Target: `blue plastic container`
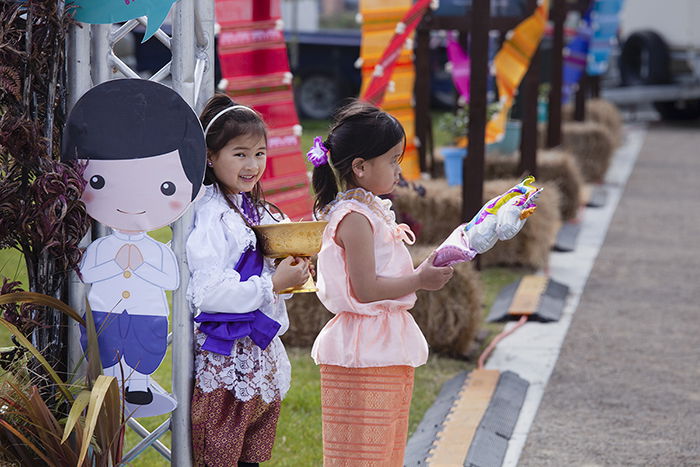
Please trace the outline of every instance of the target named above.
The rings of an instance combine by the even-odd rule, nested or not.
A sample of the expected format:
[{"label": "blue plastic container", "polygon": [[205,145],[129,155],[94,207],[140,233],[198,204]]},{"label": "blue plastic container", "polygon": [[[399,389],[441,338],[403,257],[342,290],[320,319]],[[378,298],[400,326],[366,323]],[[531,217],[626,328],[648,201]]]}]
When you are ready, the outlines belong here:
[{"label": "blue plastic container", "polygon": [[462,174],[463,160],[466,156],[467,152],[467,148],[449,147],[443,147],[441,150],[444,160],[445,173],[447,180],[449,186],[457,186],[462,184]]},{"label": "blue plastic container", "polygon": [[511,154],[520,148],[521,134],[521,122],[518,120],[511,120],[507,122],[504,137],[500,143],[499,148],[500,152],[504,154]]},{"label": "blue plastic container", "polygon": [[544,123],[548,122],[548,100],[546,99],[539,99],[538,102],[538,122],[540,123]]}]

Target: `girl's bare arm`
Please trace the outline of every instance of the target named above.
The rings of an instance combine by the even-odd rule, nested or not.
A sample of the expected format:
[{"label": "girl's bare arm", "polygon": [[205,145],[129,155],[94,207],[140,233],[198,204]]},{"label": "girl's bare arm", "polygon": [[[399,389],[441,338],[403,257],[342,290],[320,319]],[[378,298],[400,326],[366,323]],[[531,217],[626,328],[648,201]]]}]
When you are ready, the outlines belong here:
[{"label": "girl's bare arm", "polygon": [[373,232],[370,222],[364,215],[352,211],[342,219],[336,233],[336,242],[345,249],[347,267],[352,291],[357,299],[364,303],[390,299],[397,299],[421,289],[434,290],[440,289],[449,279],[453,272],[451,267],[437,268],[432,265],[432,255],[417,269],[411,273],[401,277],[385,277],[376,274]]}]

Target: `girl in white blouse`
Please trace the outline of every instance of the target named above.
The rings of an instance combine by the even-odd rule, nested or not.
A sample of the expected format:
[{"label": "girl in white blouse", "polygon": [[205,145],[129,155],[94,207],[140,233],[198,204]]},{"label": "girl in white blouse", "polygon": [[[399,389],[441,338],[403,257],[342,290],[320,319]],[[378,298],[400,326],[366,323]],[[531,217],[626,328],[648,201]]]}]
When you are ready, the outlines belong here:
[{"label": "girl in white blouse", "polygon": [[205,180],[206,193],[195,205],[194,227],[187,241],[186,249],[191,278],[188,293],[193,309],[197,310],[195,340],[195,385],[192,402],[192,428],[195,466],[250,466],[270,459],[282,399],[290,386],[290,364],[279,336],[287,330],[289,322],[284,301],[276,292],[305,283],[309,273],[308,260],[288,257],[276,267],[260,253],[252,225],[278,222],[284,217],[279,210],[264,201],[259,181],[266,167],[266,128],[261,118],[253,109],[233,103],[226,95],[215,95],[208,103],[201,116],[208,150]]}]

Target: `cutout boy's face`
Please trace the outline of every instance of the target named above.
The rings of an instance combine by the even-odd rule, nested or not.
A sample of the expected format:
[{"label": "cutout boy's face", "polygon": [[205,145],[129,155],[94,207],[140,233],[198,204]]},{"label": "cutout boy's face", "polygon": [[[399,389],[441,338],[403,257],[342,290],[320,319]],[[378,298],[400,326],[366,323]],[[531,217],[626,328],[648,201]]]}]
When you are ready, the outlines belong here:
[{"label": "cutout boy's face", "polygon": [[158,156],[135,159],[113,160],[82,160],[88,163],[83,176],[87,182],[82,198],[90,216],[101,223],[121,231],[138,232],[151,231],[172,223],[182,215],[190,204],[192,195],[192,184],[187,178],[180,161],[179,151],[175,151]]}]

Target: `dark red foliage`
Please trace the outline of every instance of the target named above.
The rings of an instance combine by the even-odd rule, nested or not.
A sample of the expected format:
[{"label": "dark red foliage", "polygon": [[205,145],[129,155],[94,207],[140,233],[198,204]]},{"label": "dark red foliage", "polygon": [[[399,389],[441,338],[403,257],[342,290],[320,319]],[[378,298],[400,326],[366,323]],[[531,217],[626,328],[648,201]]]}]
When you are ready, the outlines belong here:
[{"label": "dark red foliage", "polygon": [[[89,226],[84,204],[79,200],[85,184],[82,178],[82,167],[63,164],[60,160],[61,137],[65,119],[65,48],[67,31],[72,19],[65,9],[65,1],[45,0],[0,1],[0,248],[13,248],[22,252],[29,277],[25,289],[63,299],[69,271],[76,267],[80,259],[79,243]],[[65,317],[54,310],[20,307],[6,307],[0,312],[28,335],[57,371],[65,371]],[[31,371],[40,377],[46,377],[42,366],[30,360]],[[49,378],[44,378],[41,392],[50,395],[53,391]],[[3,293],[15,290],[19,284],[4,281]]]},{"label": "dark red foliage", "polygon": [[[18,328],[23,334],[28,335],[33,327],[37,324],[32,317],[33,312],[36,308],[29,304],[25,303],[20,305],[14,304],[10,304],[0,305],[0,316]],[[2,286],[0,288],[0,296],[18,292],[23,292],[20,282],[11,280],[3,276]]]},{"label": "dark red foliage", "polygon": [[15,248],[23,253],[29,277],[29,290],[55,296],[59,294],[70,270],[76,266],[80,259],[79,242],[87,230],[88,220],[84,206],[80,199],[85,183],[82,177],[82,167],[67,165],[59,161],[61,136],[64,120],[65,82],[64,67],[66,31],[71,21],[61,2],[30,0],[26,2],[0,2],[0,248]]}]

